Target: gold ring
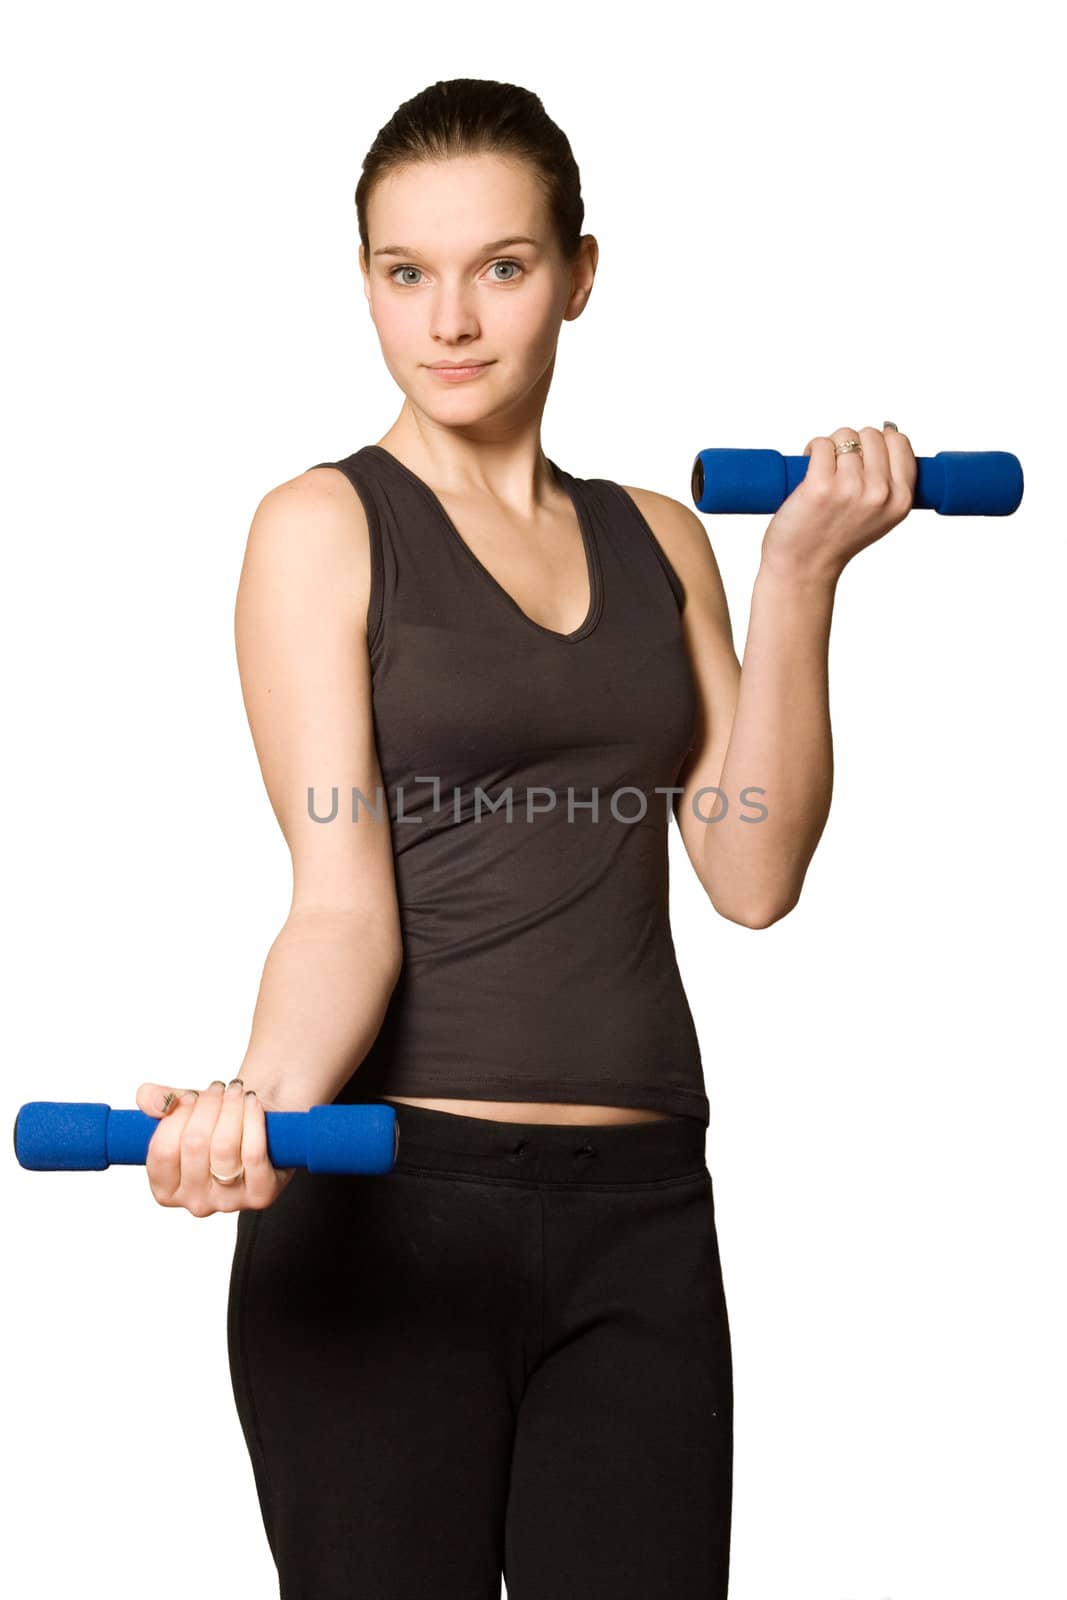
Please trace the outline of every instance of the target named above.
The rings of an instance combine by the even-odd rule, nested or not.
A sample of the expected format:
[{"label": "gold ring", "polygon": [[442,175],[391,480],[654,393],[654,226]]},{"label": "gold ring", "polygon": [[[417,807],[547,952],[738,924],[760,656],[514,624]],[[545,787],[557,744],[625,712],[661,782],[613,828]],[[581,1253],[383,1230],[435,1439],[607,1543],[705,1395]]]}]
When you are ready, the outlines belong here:
[{"label": "gold ring", "polygon": [[238,1173],[232,1176],[223,1176],[218,1174],[209,1165],[209,1171],[213,1179],[224,1186],[235,1184],[240,1181],[244,1174],[243,1164]]}]

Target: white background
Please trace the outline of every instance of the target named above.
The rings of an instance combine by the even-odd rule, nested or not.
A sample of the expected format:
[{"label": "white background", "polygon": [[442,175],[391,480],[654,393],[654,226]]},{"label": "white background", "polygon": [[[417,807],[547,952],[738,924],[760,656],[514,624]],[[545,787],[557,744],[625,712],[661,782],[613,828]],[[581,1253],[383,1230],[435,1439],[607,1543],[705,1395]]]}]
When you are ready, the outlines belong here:
[{"label": "white background", "polygon": [[[289,858],[258,774],[232,645],[234,596],[250,518],[269,487],[381,437],[403,399],[384,367],[359,284],[354,190],[364,152],[400,102],[440,77],[493,77],[532,87],[572,140],[601,265],[587,312],[563,328],[542,443],[564,468],[687,497],[693,454],[713,444],[801,451],[813,434],[895,420],[917,451],[1010,449],[1023,461],[1026,497],[1010,520],[913,515],[850,565],[838,586],[830,660],[836,792],[799,907],[769,930],[747,930],[716,916],[671,829],[675,938],[702,1045],[712,1111],[708,1145],[734,1349],[736,1450],[731,1600],[1050,1600],[1064,1595],[1064,1049],[1052,994],[1062,971],[1063,405],[1061,68],[1034,5],[664,6],[636,21],[608,8],[427,6],[49,5],[8,12],[4,74],[4,678],[7,991],[2,1014],[7,1118],[33,1098],[130,1105],[143,1078],[200,1085],[238,1070],[263,961],[289,906]],[[25,1600],[105,1590],[110,1599],[274,1595],[276,1582],[230,1388],[223,1324],[235,1219],[158,1208],[142,1172],[36,1174],[3,1166],[6,1281],[4,1588]],[[724,575],[741,655],[765,517],[705,518]]]}]

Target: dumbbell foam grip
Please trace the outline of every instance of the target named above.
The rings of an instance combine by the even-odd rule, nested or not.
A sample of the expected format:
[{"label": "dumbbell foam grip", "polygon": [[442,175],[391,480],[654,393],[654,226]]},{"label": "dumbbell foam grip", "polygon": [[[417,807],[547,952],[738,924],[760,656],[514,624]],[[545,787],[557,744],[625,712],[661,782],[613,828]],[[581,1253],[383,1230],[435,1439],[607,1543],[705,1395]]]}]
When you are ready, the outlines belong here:
[{"label": "dumbbell foam grip", "polygon": [[[692,467],[691,494],[697,509],[710,514],[774,513],[807,474],[810,456],[784,456],[776,450],[712,448],[699,452]],[[1004,516],[1018,509],[1023,493],[1023,475],[1020,461],[1014,454],[1000,451],[969,452],[942,451],[932,458],[916,457],[917,477],[912,509],[931,509],[942,515]]]},{"label": "dumbbell foam grip", "polygon": [[[144,1165],[152,1135],[161,1120],[139,1110],[114,1110],[102,1103],[31,1102],[22,1106],[14,1123],[14,1147],[20,1166],[35,1171],[103,1170],[112,1165]],[[265,1111],[268,1156],[275,1169],[302,1167],[311,1172],[354,1173],[383,1173],[391,1171],[399,1148],[399,1128],[394,1107],[372,1104],[317,1105],[304,1112]]]}]

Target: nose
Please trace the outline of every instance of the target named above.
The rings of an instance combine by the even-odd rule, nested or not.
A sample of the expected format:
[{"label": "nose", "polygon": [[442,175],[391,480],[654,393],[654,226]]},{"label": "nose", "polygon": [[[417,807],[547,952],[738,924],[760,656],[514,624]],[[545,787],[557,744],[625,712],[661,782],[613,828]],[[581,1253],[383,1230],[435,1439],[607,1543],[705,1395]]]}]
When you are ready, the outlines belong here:
[{"label": "nose", "polygon": [[433,299],[430,331],[432,338],[444,346],[440,359],[461,359],[463,351],[449,349],[463,339],[472,342],[479,336],[479,325],[472,301],[467,291],[457,286],[453,289],[442,288]]}]

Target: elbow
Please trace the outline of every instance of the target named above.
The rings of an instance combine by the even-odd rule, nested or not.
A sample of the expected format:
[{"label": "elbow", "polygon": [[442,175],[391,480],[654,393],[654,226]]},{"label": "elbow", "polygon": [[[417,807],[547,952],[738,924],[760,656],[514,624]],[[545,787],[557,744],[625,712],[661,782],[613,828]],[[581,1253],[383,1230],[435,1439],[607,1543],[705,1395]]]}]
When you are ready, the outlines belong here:
[{"label": "elbow", "polygon": [[768,928],[788,915],[798,903],[799,894],[787,900],[770,903],[758,904],[754,902],[746,905],[734,906],[725,905],[716,899],[708,890],[709,898],[718,913],[725,918],[741,926],[754,930],[760,930]]},{"label": "elbow", "polygon": [[766,929],[787,916],[795,904],[794,902],[766,911],[753,911],[748,915],[740,919],[743,926],[753,929]]}]

